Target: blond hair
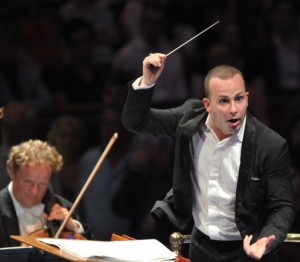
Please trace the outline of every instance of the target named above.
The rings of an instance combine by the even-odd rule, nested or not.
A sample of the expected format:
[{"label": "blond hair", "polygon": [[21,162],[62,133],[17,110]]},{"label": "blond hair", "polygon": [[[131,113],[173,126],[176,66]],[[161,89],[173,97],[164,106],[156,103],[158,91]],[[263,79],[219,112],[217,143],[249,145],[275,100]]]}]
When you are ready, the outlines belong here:
[{"label": "blond hair", "polygon": [[63,159],[56,149],[56,148],[47,143],[40,140],[30,140],[14,146],[10,150],[8,158],[7,163],[8,168],[13,168],[14,170],[18,170],[20,166],[37,164],[48,165],[52,168],[53,172],[57,172],[60,171],[63,165]]}]

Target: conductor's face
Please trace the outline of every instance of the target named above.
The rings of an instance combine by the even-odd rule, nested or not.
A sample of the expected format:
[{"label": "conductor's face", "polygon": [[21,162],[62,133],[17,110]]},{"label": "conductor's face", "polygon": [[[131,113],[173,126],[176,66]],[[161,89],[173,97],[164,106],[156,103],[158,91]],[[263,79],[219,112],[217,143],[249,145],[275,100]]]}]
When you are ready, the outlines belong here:
[{"label": "conductor's face", "polygon": [[246,114],[248,105],[248,97],[249,93],[245,89],[245,84],[243,79],[238,73],[229,79],[212,78],[209,83],[209,97],[204,99],[203,100],[206,109],[210,115],[210,119],[212,127],[220,141],[239,131],[240,129]]},{"label": "conductor's face", "polygon": [[28,208],[41,203],[49,184],[50,179],[52,174],[52,170],[50,166],[46,165],[38,164],[34,164],[32,165],[28,165],[20,166],[20,168],[14,171],[10,169],[10,176],[12,180],[13,184],[13,192],[16,199],[21,205]]}]

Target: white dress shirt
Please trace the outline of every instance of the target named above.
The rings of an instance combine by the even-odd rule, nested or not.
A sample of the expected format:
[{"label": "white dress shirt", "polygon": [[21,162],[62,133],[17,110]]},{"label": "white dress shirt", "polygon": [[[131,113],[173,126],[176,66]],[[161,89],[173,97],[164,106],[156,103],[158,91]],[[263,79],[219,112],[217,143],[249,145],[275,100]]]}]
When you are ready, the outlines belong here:
[{"label": "white dress shirt", "polygon": [[[8,190],[12,199],[18,220],[19,224],[20,235],[22,236],[26,236],[32,234],[32,233],[42,229],[46,229],[47,227],[47,221],[45,221],[43,214],[44,214],[44,210],[45,204],[41,203],[32,207],[28,208],[22,206],[16,199],[13,193],[12,186],[13,181],[12,183],[11,181],[8,186]],[[80,234],[84,233],[84,229],[82,225],[79,221],[73,219],[74,221],[78,226],[78,228],[75,232],[79,234]]]},{"label": "white dress shirt", "polygon": [[191,172],[194,198],[193,207],[193,215],[196,227],[201,231],[212,239],[217,240],[242,240],[235,222],[235,208],[236,188],[240,163],[241,149],[245,126],[246,117],[239,132],[226,139],[219,141],[209,122],[209,115],[205,124],[201,128],[202,132],[194,134],[190,147],[194,168]]},{"label": "white dress shirt", "polygon": [[30,208],[23,207],[16,199],[14,196],[12,189],[12,182],[10,182],[8,186],[8,189],[14,205],[18,220],[19,224],[20,234],[22,236],[26,236],[38,230],[43,229],[46,224],[43,217],[44,209],[45,205],[41,203],[41,204],[35,206]]},{"label": "white dress shirt", "polygon": [[[201,127],[202,135],[196,133],[193,137],[190,147],[191,155],[193,159],[193,169],[191,172],[192,183],[194,199],[193,204],[193,215],[196,227],[201,231],[212,239],[229,241],[234,240],[242,240],[241,236],[235,222],[235,208],[236,190],[238,175],[240,164],[241,150],[245,127],[246,116],[240,129],[237,133],[226,139],[220,142],[210,124],[208,115],[205,125]],[[139,77],[133,82],[132,86],[134,90],[145,89],[151,88],[155,85],[143,86],[138,85],[143,77]]]}]

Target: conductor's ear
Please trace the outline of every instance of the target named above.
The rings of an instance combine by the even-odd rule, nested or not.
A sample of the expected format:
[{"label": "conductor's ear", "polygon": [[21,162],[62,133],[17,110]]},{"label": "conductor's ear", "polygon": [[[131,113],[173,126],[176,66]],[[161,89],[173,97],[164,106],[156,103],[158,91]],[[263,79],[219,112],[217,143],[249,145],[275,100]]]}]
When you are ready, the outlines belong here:
[{"label": "conductor's ear", "polygon": [[211,102],[209,98],[204,98],[203,101],[203,103],[208,113],[210,112],[210,106]]}]

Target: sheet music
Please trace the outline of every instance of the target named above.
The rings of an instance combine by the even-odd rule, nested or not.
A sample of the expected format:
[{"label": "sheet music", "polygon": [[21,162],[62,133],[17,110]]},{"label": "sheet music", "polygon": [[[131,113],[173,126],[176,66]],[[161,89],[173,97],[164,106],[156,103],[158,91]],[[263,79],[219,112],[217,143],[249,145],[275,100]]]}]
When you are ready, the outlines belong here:
[{"label": "sheet music", "polygon": [[161,243],[154,239],[139,240],[119,241],[104,241],[82,240],[59,239],[55,238],[38,238],[37,240],[44,243],[55,246],[68,253],[76,256],[81,259],[91,261],[125,261],[129,262],[156,261],[175,261],[177,255],[174,253]]}]

